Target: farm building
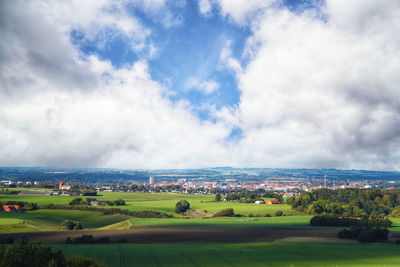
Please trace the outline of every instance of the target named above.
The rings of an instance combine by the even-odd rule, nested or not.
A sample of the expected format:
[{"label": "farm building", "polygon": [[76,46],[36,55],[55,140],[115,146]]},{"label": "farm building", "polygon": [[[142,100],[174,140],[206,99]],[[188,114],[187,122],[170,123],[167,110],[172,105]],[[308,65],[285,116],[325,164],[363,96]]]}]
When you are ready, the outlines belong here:
[{"label": "farm building", "polygon": [[90,205],[93,206],[100,206],[98,205],[103,206],[107,206],[108,204],[108,202],[106,201],[100,201],[94,200],[90,202]]},{"label": "farm building", "polygon": [[280,204],[280,201],[278,199],[274,199],[272,200],[268,200],[267,199],[266,204]]},{"label": "farm building", "polygon": [[19,205],[0,205],[0,211],[9,212],[18,211],[19,209]]},{"label": "farm building", "polygon": [[264,204],[266,203],[262,200],[259,200],[255,201],[255,204]]},{"label": "farm building", "polygon": [[59,183],[59,189],[62,190],[69,190],[70,188],[70,186],[68,185],[63,185],[63,183],[61,180]]}]

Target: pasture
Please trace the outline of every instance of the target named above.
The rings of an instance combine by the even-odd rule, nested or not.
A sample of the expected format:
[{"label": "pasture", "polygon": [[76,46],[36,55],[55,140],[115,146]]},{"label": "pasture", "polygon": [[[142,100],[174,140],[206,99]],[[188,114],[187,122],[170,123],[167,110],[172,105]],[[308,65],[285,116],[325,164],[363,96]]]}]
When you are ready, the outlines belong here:
[{"label": "pasture", "polygon": [[281,241],[279,242],[244,243],[185,243],[163,244],[122,244],[100,245],[67,245],[59,244],[51,246],[55,248],[61,248],[67,256],[77,254],[93,257],[104,262],[108,267],[133,266],[247,266],[366,266],[400,266],[400,246],[392,244],[365,244],[350,242],[295,242]]},{"label": "pasture", "polygon": [[59,230],[61,222],[68,219],[81,222],[85,228],[98,228],[126,220],[131,217],[117,214],[115,215],[105,215],[99,212],[82,211],[74,210],[37,210],[21,213],[6,213],[4,212],[0,213],[0,233],[29,231],[42,230]]},{"label": "pasture", "polygon": [[[214,202],[214,195],[197,195],[166,193],[149,193],[137,192],[133,193],[117,192],[100,192],[101,196],[94,197],[100,200],[109,200],[124,199],[126,203],[126,206],[121,206],[117,208],[127,209],[131,211],[138,211],[149,210],[173,214],[176,202],[182,199],[186,199],[191,204],[191,209],[200,210],[204,210],[212,212],[216,212],[226,208],[233,208],[235,213],[244,215],[259,214],[263,216],[267,213],[273,216],[275,212],[279,210],[283,212],[284,215],[302,215],[299,212],[291,210],[290,206],[285,204],[273,205],[267,205],[263,204],[257,205],[253,203],[225,202]],[[69,202],[76,197],[66,196],[44,196],[8,195],[4,195],[0,194],[0,202],[11,201],[21,201],[42,204],[51,204],[68,205]]]}]

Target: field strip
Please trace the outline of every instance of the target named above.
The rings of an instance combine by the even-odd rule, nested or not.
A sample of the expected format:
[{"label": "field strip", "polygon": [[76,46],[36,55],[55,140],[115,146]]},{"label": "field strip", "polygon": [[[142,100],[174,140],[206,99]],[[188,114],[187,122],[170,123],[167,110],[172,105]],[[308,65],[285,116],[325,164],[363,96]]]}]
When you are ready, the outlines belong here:
[{"label": "field strip", "polygon": [[180,250],[182,256],[188,259],[191,264],[196,267],[200,267],[200,266],[191,256],[187,255],[184,251]]},{"label": "field strip", "polygon": [[154,251],[153,249],[149,249],[152,256],[155,262],[158,267],[162,267],[163,266],[158,257]]},{"label": "field strip", "polygon": [[90,257],[92,255],[94,248],[93,246],[91,247],[86,251],[85,255],[86,257]]},{"label": "field strip", "polygon": [[211,252],[211,254],[215,255],[218,258],[222,261],[226,263],[228,265],[234,267],[236,267],[236,265],[232,262],[224,257],[220,254],[218,253],[214,250],[207,248],[207,250]]},{"label": "field strip", "polygon": [[118,246],[118,248],[120,255],[120,267],[125,267],[125,259],[124,248],[120,246]]},{"label": "field strip", "polygon": [[267,264],[263,261],[257,258],[258,257],[250,256],[248,253],[244,252],[241,248],[240,253],[246,257],[255,261],[258,263],[259,263],[265,266],[270,266]]}]

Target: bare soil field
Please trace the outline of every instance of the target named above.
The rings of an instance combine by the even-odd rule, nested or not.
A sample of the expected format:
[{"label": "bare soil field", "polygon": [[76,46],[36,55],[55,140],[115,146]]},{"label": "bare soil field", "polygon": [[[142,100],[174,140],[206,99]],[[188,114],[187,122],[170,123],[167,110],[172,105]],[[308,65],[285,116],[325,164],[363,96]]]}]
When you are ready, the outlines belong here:
[{"label": "bare soil field", "polygon": [[9,237],[18,238],[25,236],[31,241],[52,242],[64,242],[67,237],[73,238],[84,235],[93,235],[95,238],[103,236],[108,236],[113,243],[125,238],[129,243],[157,243],[180,242],[250,242],[273,241],[291,237],[324,238],[335,238],[337,233],[341,229],[323,228],[278,228],[256,227],[226,227],[194,226],[144,226],[126,230],[91,230],[69,231],[47,231],[4,234],[0,234],[0,241]]}]

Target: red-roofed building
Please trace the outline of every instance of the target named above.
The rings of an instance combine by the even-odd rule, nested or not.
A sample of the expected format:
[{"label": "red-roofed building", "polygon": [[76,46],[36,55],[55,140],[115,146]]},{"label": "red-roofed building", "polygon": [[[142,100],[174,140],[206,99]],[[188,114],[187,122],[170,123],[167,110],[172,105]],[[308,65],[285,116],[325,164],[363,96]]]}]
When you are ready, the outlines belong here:
[{"label": "red-roofed building", "polygon": [[266,200],[265,203],[268,204],[280,204],[280,201],[278,199],[274,199],[272,200]]},{"label": "red-roofed building", "polygon": [[68,185],[63,185],[62,181],[60,181],[59,184],[59,189],[62,190],[69,190],[70,188],[70,186]]},{"label": "red-roofed building", "polygon": [[18,211],[19,209],[19,205],[0,205],[0,211],[9,212]]}]

